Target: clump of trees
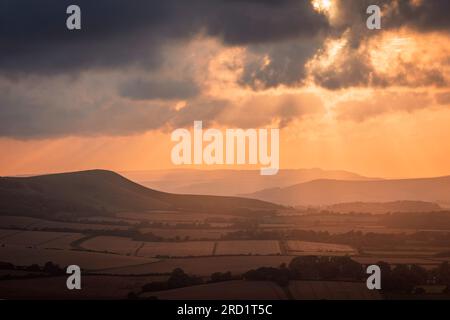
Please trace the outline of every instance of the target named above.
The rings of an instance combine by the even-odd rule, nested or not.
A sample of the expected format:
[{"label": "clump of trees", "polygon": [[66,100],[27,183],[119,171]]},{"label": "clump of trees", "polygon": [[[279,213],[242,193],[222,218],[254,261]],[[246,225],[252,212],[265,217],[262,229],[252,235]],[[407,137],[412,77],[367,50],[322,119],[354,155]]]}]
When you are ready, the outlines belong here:
[{"label": "clump of trees", "polygon": [[[272,281],[283,287],[288,286],[290,281],[300,280],[319,281],[356,281],[361,282],[365,281],[367,275],[363,266],[349,257],[321,256],[300,256],[292,259],[288,266],[284,263],[277,267],[265,267],[249,270],[241,276],[232,276],[231,272],[214,272],[206,283],[211,283],[242,279],[249,281]],[[385,262],[377,262],[380,267],[382,276],[382,291],[387,292],[414,294],[420,293],[418,286],[428,284],[436,284],[448,286],[446,291],[450,293],[450,267],[448,262],[444,262],[436,269],[428,270],[416,265],[398,265],[392,266]],[[142,287],[142,292],[152,292],[191,286],[205,283],[202,278],[186,274],[182,269],[178,268],[173,270],[167,281],[150,282]],[[130,293],[129,299],[138,299],[138,294]]]},{"label": "clump of trees", "polygon": [[8,270],[12,271],[17,270],[29,272],[29,274],[17,276],[18,275],[8,274],[0,277],[0,280],[8,280],[18,278],[32,278],[50,276],[59,276],[65,274],[65,269],[54,263],[50,261],[41,266],[37,264],[33,264],[25,266],[17,266],[11,263],[5,262],[0,262],[0,270]]},{"label": "clump of trees", "polygon": [[392,268],[388,263],[380,262],[376,265],[379,265],[381,270],[382,280],[382,287],[383,291],[394,292],[411,293],[416,286],[426,284],[433,279],[433,272],[429,272],[425,269],[419,266],[415,265],[397,265]]},{"label": "clump of trees", "polygon": [[177,268],[172,271],[167,281],[157,281],[146,284],[142,287],[142,292],[147,292],[167,290],[172,289],[202,284],[203,280],[199,277],[186,274],[181,268]]},{"label": "clump of trees", "polygon": [[305,256],[301,256],[293,259],[286,268],[284,263],[278,268],[270,268],[264,267],[249,271],[244,274],[244,279],[249,280],[258,280],[273,281],[282,286],[286,286],[290,280],[353,280],[357,281],[361,280],[364,274],[362,265],[354,261],[349,257]]},{"label": "clump of trees", "polygon": [[[244,279],[248,280],[273,281],[277,283],[281,286],[286,286],[290,280],[342,281],[363,281],[367,275],[365,274],[363,266],[349,257],[329,257],[307,256],[294,257],[287,268],[284,264],[277,268],[270,268],[264,267],[249,271],[244,274]],[[443,285],[447,286],[447,292],[450,288],[450,267],[448,262],[444,262],[436,269],[428,270],[416,265],[398,265],[392,266],[385,262],[378,262],[377,265],[380,266],[382,277],[382,290],[386,292],[411,293],[416,293],[415,288],[420,285],[433,284]]]},{"label": "clump of trees", "polygon": [[364,275],[364,271],[362,265],[347,256],[339,257],[341,256],[301,256],[293,259],[289,265],[289,269],[291,272],[292,279],[299,280],[356,280],[358,281],[362,279]]},{"label": "clump of trees", "polygon": [[256,281],[272,281],[283,287],[288,285],[291,277],[290,270],[283,266],[279,268],[269,267],[262,267],[255,270],[251,270],[245,273],[243,276],[245,280]]}]

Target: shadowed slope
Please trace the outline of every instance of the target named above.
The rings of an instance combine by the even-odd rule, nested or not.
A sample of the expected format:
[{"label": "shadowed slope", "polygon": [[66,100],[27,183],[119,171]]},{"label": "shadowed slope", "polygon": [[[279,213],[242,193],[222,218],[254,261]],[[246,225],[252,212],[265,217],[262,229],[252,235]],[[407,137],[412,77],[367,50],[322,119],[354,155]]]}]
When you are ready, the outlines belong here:
[{"label": "shadowed slope", "polygon": [[0,214],[37,216],[44,215],[51,215],[65,213],[74,213],[87,215],[125,211],[170,210],[191,210],[236,213],[242,213],[263,210],[273,210],[280,207],[266,202],[244,198],[170,194],[146,188],[127,179],[114,172],[102,170],[91,170],[78,172],[46,175],[31,177],[8,177],[0,178]]}]

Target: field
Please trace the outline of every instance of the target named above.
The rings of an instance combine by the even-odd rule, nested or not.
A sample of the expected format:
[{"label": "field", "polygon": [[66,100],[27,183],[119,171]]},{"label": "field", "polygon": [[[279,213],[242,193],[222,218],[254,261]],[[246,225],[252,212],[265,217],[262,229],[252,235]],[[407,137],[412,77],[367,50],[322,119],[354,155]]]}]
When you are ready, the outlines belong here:
[{"label": "field", "polygon": [[62,266],[66,266],[74,264],[79,265],[82,269],[91,270],[99,270],[107,268],[123,267],[144,264],[156,261],[158,259],[154,259],[139,257],[131,257],[119,255],[67,250],[60,250],[33,248],[27,248],[20,246],[6,246],[4,247],[0,247],[0,253],[1,261],[5,262],[9,262],[19,266],[25,266],[35,264],[44,265],[46,262],[51,261]]},{"label": "field", "polygon": [[[359,224],[340,224],[336,225],[328,224],[307,225],[301,224],[263,224],[259,226],[267,231],[276,230],[303,230],[319,232],[328,232],[332,234],[337,234],[350,232],[352,231],[366,233],[372,233],[395,234],[412,234],[418,231],[415,229],[410,229],[388,228],[380,226],[366,226]],[[435,231],[434,229],[429,231]]]},{"label": "field", "polygon": [[44,220],[30,217],[12,216],[0,216],[0,228],[25,228],[30,227],[37,223],[41,222],[46,220]]},{"label": "field", "polygon": [[276,255],[281,253],[278,241],[264,240],[230,241],[220,241],[216,242],[210,241],[194,241],[172,242],[146,242],[134,241],[128,238],[109,236],[97,236],[82,243],[82,247],[88,250],[121,254],[126,255],[132,255],[148,257],[156,257],[160,256],[173,257],[184,257],[220,255]]},{"label": "field", "polygon": [[82,280],[82,290],[67,290],[66,285],[66,277],[37,278],[35,279],[23,279],[0,281],[0,298],[17,299],[111,299],[125,299],[130,291],[138,292],[144,284],[154,281],[166,280],[166,276],[125,277],[109,276],[99,276],[85,275]]},{"label": "field", "polygon": [[94,230],[125,230],[129,228],[127,226],[113,225],[108,224],[86,223],[67,222],[53,221],[29,217],[11,216],[0,216],[0,228],[16,228],[32,230],[36,230],[49,228],[58,229],[71,229],[79,231]]},{"label": "field", "polygon": [[291,241],[286,241],[287,249],[291,254],[294,253],[296,254],[299,253],[322,254],[323,255],[331,253],[344,254],[355,254],[356,250],[347,245],[336,244],[326,243],[312,242],[293,240],[289,240]]},{"label": "field", "polygon": [[150,297],[154,296],[159,299],[170,300],[184,299],[191,300],[283,300],[287,299],[286,293],[275,283],[267,281],[247,281],[238,280],[234,281],[230,281],[208,284],[199,285],[191,287],[175,289],[159,292],[150,292],[142,294],[141,297]]},{"label": "field", "polygon": [[218,242],[218,245],[216,250],[215,255],[272,255],[281,254],[280,249],[278,241],[264,240],[247,240],[245,241],[222,241]]},{"label": "field", "polygon": [[75,233],[66,233],[56,238],[40,244],[38,246],[39,248],[58,249],[69,249],[67,250],[74,249],[72,243],[75,241],[82,239],[84,236],[83,234]]},{"label": "field", "polygon": [[[12,275],[19,279],[0,280],[0,297],[85,299],[121,299],[131,292],[139,293],[143,285],[152,281],[165,281],[174,269],[180,268],[190,275],[197,275],[207,282],[214,272],[231,272],[235,280],[141,294],[142,298],[175,299],[179,298],[202,299],[376,299],[382,298],[376,293],[367,291],[364,283],[331,281],[296,281],[291,279],[288,287],[281,288],[276,282],[237,280],[245,272],[263,267],[279,268],[282,264],[288,265],[297,256],[311,255],[334,256],[351,256],[353,260],[365,266],[383,261],[395,265],[416,264],[428,270],[436,268],[444,261],[450,261],[450,257],[437,257],[437,253],[450,251],[450,245],[445,242],[445,234],[431,233],[431,241],[425,241],[424,235],[410,235],[418,230],[385,228],[374,224],[373,217],[337,217],[316,215],[308,217],[302,216],[280,216],[272,219],[265,217],[257,221],[243,221],[234,216],[197,213],[159,211],[136,213],[122,213],[117,217],[102,217],[80,218],[79,222],[66,222],[14,216],[0,217],[0,261],[13,263],[17,266],[42,265],[51,260],[62,267],[73,264],[82,267],[84,277],[81,292],[62,291],[65,286],[64,277],[39,278],[43,273],[34,273],[35,278],[21,279],[30,273],[22,270],[0,270],[0,276]],[[384,236],[373,236],[366,233],[380,234],[402,241],[384,241]],[[135,226],[115,226],[119,222],[132,224]],[[149,233],[162,238],[157,240],[145,235]],[[295,233],[294,229],[311,231]],[[347,231],[362,231],[346,235]],[[47,227],[57,231],[44,231]],[[327,231],[320,234],[313,231]],[[147,241],[132,239],[152,239]],[[56,298],[54,292],[60,293]]]},{"label": "field", "polygon": [[177,257],[202,256],[209,256],[213,254],[214,242],[206,241],[191,241],[187,242],[145,242],[143,247],[139,250],[138,254],[139,256],[152,257],[160,256]]},{"label": "field", "polygon": [[333,234],[350,232],[351,231],[357,231],[365,233],[402,234],[400,233],[411,234],[417,232],[417,229],[395,228],[387,227],[379,224],[376,216],[365,215],[359,216],[350,216],[342,214],[323,215],[319,214],[306,215],[303,214],[299,215],[279,215],[273,219],[269,219],[260,225],[261,228],[268,230],[292,229],[309,230],[319,232],[328,232]]},{"label": "field", "polygon": [[365,283],[328,281],[290,281],[288,288],[295,300],[347,300],[345,299],[354,300],[378,300],[382,298],[376,290],[368,290]]},{"label": "field", "polygon": [[434,259],[417,258],[411,257],[402,257],[370,256],[360,256],[362,257],[356,256],[358,257],[352,257],[352,259],[360,263],[365,265],[372,264],[376,264],[382,261],[388,263],[392,265],[407,264],[415,264],[423,267],[427,269],[431,269],[438,266],[441,262],[440,260]]},{"label": "field", "polygon": [[99,236],[92,238],[85,241],[81,244],[81,247],[93,251],[114,253],[125,255],[135,255],[137,250],[142,244],[142,242],[134,241],[128,238],[111,236]]},{"label": "field", "polygon": [[6,238],[16,233],[20,232],[22,231],[12,230],[4,229],[0,229],[0,244],[2,241],[2,239]]},{"label": "field", "polygon": [[155,222],[180,223],[203,223],[208,220],[234,220],[238,218],[236,216],[220,214],[210,213],[181,212],[173,211],[150,211],[148,212],[134,212],[118,213],[117,216],[119,218],[144,221]]},{"label": "field", "polygon": [[234,229],[210,229],[176,228],[140,228],[141,233],[151,233],[157,236],[161,237],[165,239],[173,239],[178,238],[184,240],[184,239],[193,240],[205,239],[214,240],[220,239],[224,235],[230,232],[237,231]]},{"label": "field", "polygon": [[287,264],[291,261],[292,257],[288,256],[236,256],[232,257],[220,256],[215,257],[182,258],[174,259],[163,259],[157,262],[149,263],[144,265],[105,269],[101,272],[112,274],[132,274],[167,273],[172,271],[176,268],[182,268],[186,273],[193,274],[200,276],[209,276],[215,272],[224,272],[229,271],[233,274],[241,274],[251,269],[255,269],[261,267],[278,267],[283,263]]},{"label": "field", "polygon": [[70,244],[74,241],[83,237],[83,235],[78,233],[47,232],[27,231],[22,231],[6,230],[5,234],[1,233],[3,235],[0,238],[0,244],[3,244],[7,246],[16,246],[50,248],[67,249],[71,248]]},{"label": "field", "polygon": [[98,216],[91,216],[89,217],[85,217],[81,219],[78,220],[81,222],[86,222],[90,223],[91,222],[107,224],[127,223],[128,224],[135,224],[139,223],[138,221],[134,220],[129,220],[121,218],[114,217]]},{"label": "field", "polygon": [[6,276],[21,277],[32,276],[30,275],[36,276],[43,275],[43,273],[41,272],[32,272],[24,270],[0,270],[0,278]]},{"label": "field", "polygon": [[250,281],[237,280],[225,282],[201,285],[158,292],[148,292],[140,295],[143,297],[157,297],[158,299],[169,300],[185,299],[192,300],[226,300],[230,299],[243,300],[283,300],[288,299],[287,291],[294,300],[341,300],[345,299],[362,300],[378,300],[382,298],[380,294],[376,291],[367,290],[365,283],[358,282],[326,281],[291,281],[288,287],[284,290],[279,286],[273,282],[265,281]]},{"label": "field", "polygon": [[408,251],[402,250],[365,250],[364,253],[368,255],[379,256],[387,256],[408,257],[431,257],[435,255],[438,251],[415,250]]}]

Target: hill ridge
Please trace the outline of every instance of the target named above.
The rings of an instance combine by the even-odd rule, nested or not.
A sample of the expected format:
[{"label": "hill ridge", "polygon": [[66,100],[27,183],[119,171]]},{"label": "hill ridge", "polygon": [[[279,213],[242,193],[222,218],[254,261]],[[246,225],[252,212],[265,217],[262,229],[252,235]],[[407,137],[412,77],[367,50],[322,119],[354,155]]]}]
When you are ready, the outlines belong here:
[{"label": "hill ridge", "polygon": [[450,176],[442,176],[440,177],[405,179],[367,180],[361,181],[326,179],[318,179],[297,184],[292,185],[281,189],[264,189],[253,193],[241,195],[247,197],[259,199],[264,199],[268,201],[285,205],[315,205],[319,206],[350,202],[380,202],[403,201],[421,201],[450,204]]},{"label": "hill ridge", "polygon": [[129,180],[113,171],[97,169],[91,170],[69,172],[27,177],[0,177],[0,214],[15,214],[36,216],[43,215],[52,215],[65,213],[92,214],[104,214],[123,211],[179,210],[210,211],[208,212],[225,211],[231,213],[251,212],[261,210],[274,210],[281,207],[264,201],[245,198],[195,195],[182,195],[163,192],[151,189]]}]

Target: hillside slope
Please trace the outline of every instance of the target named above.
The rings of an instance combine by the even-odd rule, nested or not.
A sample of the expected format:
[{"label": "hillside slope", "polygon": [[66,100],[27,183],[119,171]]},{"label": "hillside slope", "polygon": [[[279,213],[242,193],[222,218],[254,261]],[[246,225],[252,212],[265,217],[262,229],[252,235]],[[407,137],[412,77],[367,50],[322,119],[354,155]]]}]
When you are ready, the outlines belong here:
[{"label": "hillside slope", "polygon": [[182,194],[218,195],[235,196],[241,194],[252,193],[264,189],[278,187],[285,187],[304,182],[320,179],[349,180],[379,180],[376,178],[370,178],[361,176],[351,172],[336,170],[324,170],[317,168],[311,169],[281,169],[277,175],[269,176],[261,176],[259,170],[184,170],[186,169],[124,172],[122,174],[129,179],[139,183],[150,188],[167,192]]},{"label": "hillside slope", "polygon": [[59,214],[75,213],[81,215],[104,214],[122,211],[175,210],[193,210],[205,212],[217,212],[240,213],[262,210],[273,210],[280,207],[270,203],[245,198],[170,194],[146,188],[127,179],[114,172],[102,170],[91,170],[78,172],[46,175],[31,177],[0,177],[0,214],[5,215],[49,216]]},{"label": "hillside slope", "polygon": [[248,197],[288,205],[329,205],[338,203],[357,202],[387,202],[407,200],[432,202],[446,205],[450,204],[450,175],[445,177],[414,179],[365,181],[316,180],[283,188],[266,189],[255,193],[245,195]]}]

